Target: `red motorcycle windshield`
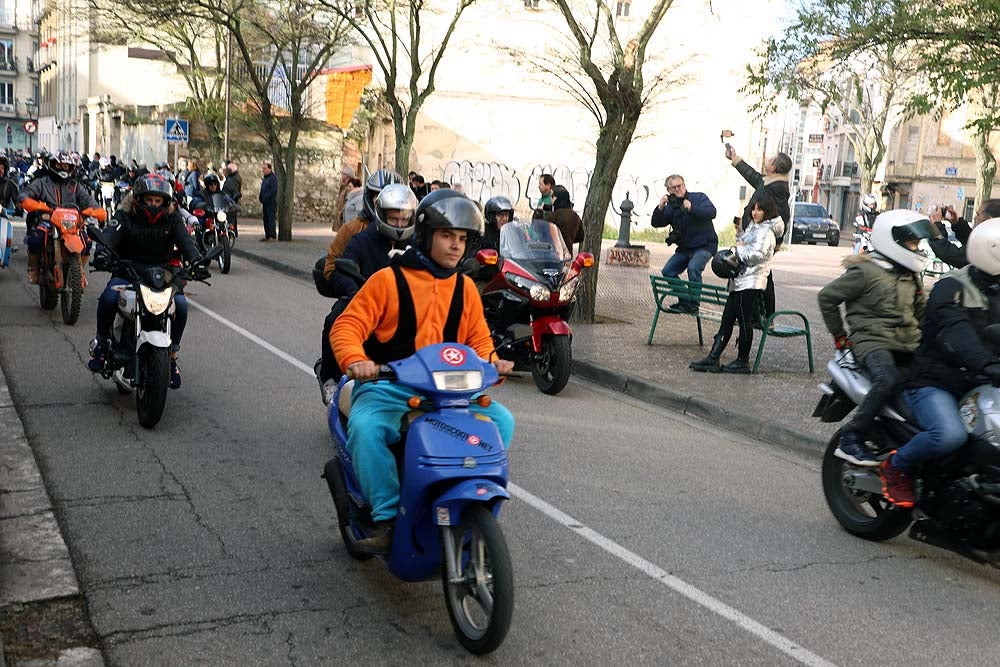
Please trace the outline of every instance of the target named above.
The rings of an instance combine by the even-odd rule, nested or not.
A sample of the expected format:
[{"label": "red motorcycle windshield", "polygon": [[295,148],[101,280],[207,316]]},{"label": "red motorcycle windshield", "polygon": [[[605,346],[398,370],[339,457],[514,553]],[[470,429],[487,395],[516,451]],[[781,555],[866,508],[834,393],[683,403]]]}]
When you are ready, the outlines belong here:
[{"label": "red motorcycle windshield", "polygon": [[499,254],[504,258],[511,259],[519,263],[534,263],[557,264],[570,260],[570,254],[563,241],[561,234],[554,224],[540,219],[526,221],[513,220],[500,228],[500,243]]}]

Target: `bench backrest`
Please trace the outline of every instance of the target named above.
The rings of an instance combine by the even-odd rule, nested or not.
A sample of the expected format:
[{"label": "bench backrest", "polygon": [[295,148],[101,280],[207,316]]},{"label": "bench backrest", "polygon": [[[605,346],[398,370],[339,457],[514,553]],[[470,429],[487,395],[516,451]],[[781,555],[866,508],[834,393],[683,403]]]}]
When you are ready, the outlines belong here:
[{"label": "bench backrest", "polygon": [[664,300],[671,298],[689,301],[697,301],[704,305],[712,305],[724,307],[728,297],[728,288],[704,283],[694,284],[682,279],[651,274],[650,277],[653,294],[658,306],[661,310],[665,307]]}]

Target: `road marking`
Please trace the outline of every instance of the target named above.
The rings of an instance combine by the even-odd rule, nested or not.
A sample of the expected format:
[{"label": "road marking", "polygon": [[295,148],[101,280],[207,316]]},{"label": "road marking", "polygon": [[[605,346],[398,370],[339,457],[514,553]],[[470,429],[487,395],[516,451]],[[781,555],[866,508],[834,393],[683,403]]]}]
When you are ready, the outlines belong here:
[{"label": "road marking", "polygon": [[[508,483],[508,489],[514,496],[578,535],[695,603],[719,615],[804,665],[811,667],[837,667],[833,663],[817,655],[786,637],[745,615],[716,598],[691,585],[588,527],[540,498],[513,483]],[[188,302],[197,309],[313,377],[313,368],[240,326],[189,298]]]}]

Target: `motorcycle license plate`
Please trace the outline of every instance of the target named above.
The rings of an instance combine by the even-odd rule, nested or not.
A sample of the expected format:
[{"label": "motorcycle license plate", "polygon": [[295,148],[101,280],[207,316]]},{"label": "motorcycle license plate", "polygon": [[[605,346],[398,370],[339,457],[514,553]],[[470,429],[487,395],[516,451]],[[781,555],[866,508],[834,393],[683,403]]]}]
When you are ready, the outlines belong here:
[{"label": "motorcycle license plate", "polygon": [[111,199],[114,195],[114,185],[102,185],[101,188],[102,196]]},{"label": "motorcycle license plate", "polygon": [[814,233],[812,234],[813,238],[819,238],[823,239],[827,238],[825,233]]}]

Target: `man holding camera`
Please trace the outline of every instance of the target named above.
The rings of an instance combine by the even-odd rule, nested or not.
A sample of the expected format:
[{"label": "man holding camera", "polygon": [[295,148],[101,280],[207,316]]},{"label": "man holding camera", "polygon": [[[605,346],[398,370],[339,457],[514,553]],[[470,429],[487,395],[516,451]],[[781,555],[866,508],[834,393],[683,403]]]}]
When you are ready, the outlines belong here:
[{"label": "man holding camera", "polygon": [[[688,282],[701,284],[703,269],[717,251],[718,239],[713,222],[717,210],[705,193],[687,192],[684,178],[676,173],[666,178],[667,194],[663,196],[651,215],[651,225],[658,228],[670,226],[671,230],[666,239],[667,245],[676,244],[678,248],[664,266],[661,272],[664,277],[677,277],[686,270]],[[680,300],[668,308],[672,313],[697,313],[700,302],[693,300]]]}]

